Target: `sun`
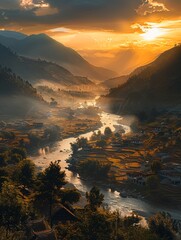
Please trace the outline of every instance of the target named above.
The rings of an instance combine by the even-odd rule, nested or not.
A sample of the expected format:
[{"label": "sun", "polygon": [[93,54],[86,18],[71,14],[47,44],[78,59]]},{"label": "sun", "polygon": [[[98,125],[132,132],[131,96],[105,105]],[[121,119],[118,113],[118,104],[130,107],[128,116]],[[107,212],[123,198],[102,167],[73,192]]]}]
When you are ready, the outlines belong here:
[{"label": "sun", "polygon": [[143,40],[150,41],[154,40],[163,34],[160,28],[154,27],[153,28],[145,29],[145,33],[141,34],[141,36],[145,39]]}]

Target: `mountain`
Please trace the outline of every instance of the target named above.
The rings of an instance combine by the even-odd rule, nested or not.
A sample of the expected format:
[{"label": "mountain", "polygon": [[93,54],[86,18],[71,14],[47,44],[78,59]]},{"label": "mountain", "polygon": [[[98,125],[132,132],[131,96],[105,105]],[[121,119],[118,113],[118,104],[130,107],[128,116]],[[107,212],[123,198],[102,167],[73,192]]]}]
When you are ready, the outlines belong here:
[{"label": "mountain", "polygon": [[119,77],[108,79],[100,83],[99,86],[105,89],[117,88],[118,87],[122,85],[131,77],[138,74],[144,70],[148,65],[144,65],[146,66],[142,66],[137,68],[132,72],[128,75],[124,75]]},{"label": "mountain", "polygon": [[74,75],[85,76],[94,80],[106,80],[104,79],[115,77],[116,75],[115,73],[109,70],[102,68],[94,66],[90,64],[74,50],[65,46],[62,44],[56,41],[47,35],[45,34],[40,34],[36,35],[31,35],[17,41],[10,42],[9,39],[6,44],[0,36],[0,43],[4,44],[11,49],[21,55],[27,57],[35,58],[53,62],[60,65],[60,66],[64,67],[73,73]]},{"label": "mountain", "polygon": [[64,68],[59,66],[59,65],[49,62],[40,60],[29,59],[29,58],[19,56],[11,51],[10,49],[0,44],[0,65],[7,67],[12,69],[14,73],[15,73],[24,79],[25,79],[32,83],[36,83],[41,80],[44,80],[62,85],[62,86],[81,85],[81,84],[86,85],[90,85],[94,84],[91,81],[84,77],[75,77],[74,75]]},{"label": "mountain", "polygon": [[109,60],[105,66],[107,68],[117,72],[120,75],[127,75],[129,74],[137,68],[151,62],[160,54],[157,53],[159,52],[155,50],[154,51],[152,47],[148,48],[136,49],[130,46],[130,48],[129,49],[125,48],[121,49],[115,53],[114,57]]},{"label": "mountain", "polygon": [[25,39],[24,38],[28,36],[26,35],[25,34],[13,31],[4,30],[2,31],[1,29],[0,34],[0,36],[5,36],[3,37],[11,38],[19,40]]},{"label": "mountain", "polygon": [[121,86],[123,84],[128,80],[129,76],[130,75],[125,75],[123,76],[118,77],[114,78],[113,78],[106,80],[99,84],[100,86],[107,89],[114,88]]},{"label": "mountain", "polygon": [[1,116],[5,114],[17,116],[18,115],[26,114],[30,109],[35,108],[33,109],[46,105],[46,104],[43,99],[32,86],[29,82],[25,81],[13,73],[10,69],[6,68],[2,68],[0,65],[0,112]]},{"label": "mountain", "polygon": [[15,95],[20,96],[18,95],[27,96],[38,100],[42,100],[42,99],[37,93],[36,89],[32,87],[32,86],[29,82],[25,81],[18,76],[14,74],[11,70],[11,69],[6,68],[2,68],[0,65],[0,95],[2,96],[11,95]]},{"label": "mountain", "polygon": [[110,93],[106,96],[100,99],[100,103],[106,105],[108,104],[114,112],[116,111],[120,113],[131,114],[137,114],[144,111],[144,112],[149,113],[155,111],[179,109],[181,105],[181,46],[179,45],[163,53],[153,62],[147,65],[142,67],[137,71],[136,71],[134,76],[133,73],[126,83],[121,86],[117,88],[111,89]]}]

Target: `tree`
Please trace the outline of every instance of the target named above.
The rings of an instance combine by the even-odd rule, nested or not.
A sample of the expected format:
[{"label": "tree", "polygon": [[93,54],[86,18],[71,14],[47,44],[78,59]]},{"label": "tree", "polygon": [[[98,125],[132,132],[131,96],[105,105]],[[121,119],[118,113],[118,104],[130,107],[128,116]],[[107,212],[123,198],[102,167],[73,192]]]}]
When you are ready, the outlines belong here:
[{"label": "tree", "polygon": [[90,139],[93,141],[98,141],[102,139],[103,137],[103,135],[100,130],[96,133],[97,132],[93,132],[93,133]]},{"label": "tree", "polygon": [[93,132],[93,133],[90,138],[93,142],[94,141],[97,140],[97,136],[96,132]]},{"label": "tree", "polygon": [[61,197],[61,201],[63,204],[67,202],[71,204],[73,204],[79,201],[81,194],[75,189],[65,189],[61,191],[60,195]]},{"label": "tree", "polygon": [[112,134],[112,129],[111,131],[110,127],[106,127],[104,131],[104,135],[109,138]]},{"label": "tree", "polygon": [[8,158],[7,153],[1,153],[0,156],[0,167],[5,166],[8,160]]},{"label": "tree", "polygon": [[0,239],[3,240],[25,240],[28,238],[25,236],[25,232],[21,230],[19,231],[12,230],[12,231],[5,229],[7,228],[1,227],[0,230]]},{"label": "tree", "polygon": [[0,225],[5,227],[7,230],[20,229],[22,225],[27,217],[26,213],[27,207],[27,206],[21,197],[20,193],[19,192],[13,184],[9,182],[4,182],[2,188],[2,190],[0,196]]},{"label": "tree", "polygon": [[74,154],[76,154],[79,149],[79,147],[77,143],[71,143],[71,147],[73,155]]},{"label": "tree", "polygon": [[129,216],[125,217],[123,223],[125,227],[129,227],[134,225],[135,224],[139,223],[139,222],[141,219],[138,215],[132,214],[132,216]]},{"label": "tree", "polygon": [[4,182],[6,182],[8,179],[8,174],[6,170],[2,168],[0,168],[0,191],[2,187]]},{"label": "tree", "polygon": [[10,159],[10,161],[9,162],[13,164],[15,164],[19,163],[22,159],[22,155],[21,155],[17,153],[13,153],[15,154],[11,154]]},{"label": "tree", "polygon": [[87,138],[81,137],[82,138],[78,138],[76,142],[77,142],[78,146],[78,148],[82,148],[83,149],[88,147],[88,142]]},{"label": "tree", "polygon": [[114,135],[117,139],[121,140],[122,139],[122,135],[120,133],[116,132]]},{"label": "tree", "polygon": [[37,146],[36,147],[40,145],[41,139],[41,137],[36,133],[30,132],[28,135],[29,140],[31,145],[33,146]]},{"label": "tree", "polygon": [[21,161],[16,167],[14,174],[15,176],[15,180],[19,183],[28,187],[31,187],[34,180],[35,174],[35,166],[30,160],[26,159],[26,160]]},{"label": "tree", "polygon": [[105,140],[99,140],[96,142],[96,146],[102,148],[104,148],[107,144]]},{"label": "tree", "polygon": [[[108,240],[113,239],[113,229],[112,227],[113,223],[113,219],[110,218],[109,214],[105,213],[107,212],[102,212],[94,211],[90,213],[88,220],[88,230],[85,234],[85,237],[89,240]],[[87,237],[88,235],[88,239]]]},{"label": "tree", "polygon": [[20,148],[16,147],[18,148],[14,148],[11,150],[11,154],[18,154],[23,158],[21,159],[26,159],[27,155],[27,153],[26,149],[22,148]]},{"label": "tree", "polygon": [[93,187],[90,191],[91,192],[86,192],[86,198],[88,203],[88,207],[89,206],[91,210],[96,211],[98,207],[99,208],[101,206],[104,200],[104,195],[100,193],[100,191],[97,187]]},{"label": "tree", "polygon": [[154,172],[156,174],[160,171],[162,166],[161,167],[161,162],[157,160],[154,160],[151,165],[151,169],[153,173]]},{"label": "tree", "polygon": [[44,137],[50,141],[56,141],[60,139],[61,135],[61,128],[59,126],[55,125],[54,126],[50,126],[45,129],[44,132]]},{"label": "tree", "polygon": [[101,140],[102,136],[102,134],[100,130],[98,130],[97,135],[97,140]]},{"label": "tree", "polygon": [[166,240],[171,240],[175,239],[175,235],[173,223],[174,223],[170,215],[170,214],[164,212],[160,212],[156,214],[149,218],[148,223],[150,230],[154,233],[160,238]]},{"label": "tree", "polygon": [[49,167],[45,169],[42,173],[39,174],[39,193],[38,195],[43,198],[48,200],[49,204],[49,215],[51,224],[52,226],[52,206],[56,198],[59,195],[61,187],[66,184],[65,177],[65,172],[63,171],[61,171],[61,167],[59,165],[59,161],[55,161],[54,164],[52,161],[49,166]]},{"label": "tree", "polygon": [[108,175],[111,167],[111,163],[109,162],[104,162],[100,160],[92,159],[85,159],[87,160],[79,161],[77,169],[79,173],[86,176],[90,176],[99,179],[107,178]]},{"label": "tree", "polygon": [[153,176],[149,176],[147,179],[146,184],[149,189],[150,190],[154,190],[158,188],[159,186],[159,178],[155,175],[151,175]]}]

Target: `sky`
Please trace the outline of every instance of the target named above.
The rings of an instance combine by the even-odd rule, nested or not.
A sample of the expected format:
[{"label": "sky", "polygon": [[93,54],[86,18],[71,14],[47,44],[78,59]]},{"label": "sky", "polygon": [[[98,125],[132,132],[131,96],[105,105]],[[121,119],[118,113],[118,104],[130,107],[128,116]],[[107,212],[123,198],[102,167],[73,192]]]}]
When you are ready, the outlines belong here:
[{"label": "sky", "polygon": [[[0,29],[9,30],[13,30],[23,32],[27,34],[36,34],[42,32],[47,34],[56,40],[66,45],[75,49],[92,63],[101,66],[109,67],[119,72],[120,62],[122,63],[122,73],[126,73],[136,66],[150,61],[163,51],[181,42],[180,38],[181,34],[181,0],[0,0]],[[126,59],[129,64],[124,66]]]}]

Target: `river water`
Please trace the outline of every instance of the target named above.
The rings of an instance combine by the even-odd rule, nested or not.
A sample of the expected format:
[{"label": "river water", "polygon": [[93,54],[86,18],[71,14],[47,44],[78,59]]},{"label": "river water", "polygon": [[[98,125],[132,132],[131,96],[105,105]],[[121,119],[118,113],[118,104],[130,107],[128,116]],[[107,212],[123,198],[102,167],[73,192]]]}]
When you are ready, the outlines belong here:
[{"label": "river water", "polygon": [[[71,150],[71,143],[75,142],[76,138],[68,138],[58,142],[54,147],[47,146],[46,148],[40,149],[36,157],[32,157],[32,159],[38,168],[42,170],[48,166],[51,161],[61,160],[60,163],[61,168],[65,171],[67,177],[67,181],[72,184],[80,191],[84,193],[90,190],[95,183],[93,183],[87,180],[80,179],[79,175],[71,172],[67,169],[68,165],[66,161],[71,155],[72,151]],[[104,199],[106,204],[113,210],[119,210],[122,215],[128,215],[133,211],[144,217],[147,217],[159,211],[166,211],[170,213],[175,219],[181,220],[181,212],[173,209],[159,208],[152,205],[148,203],[143,199],[127,198],[122,198],[119,192],[113,190],[108,186],[106,186],[102,183],[95,182],[96,184],[104,195]],[[117,129],[122,126],[127,134],[130,130],[129,126],[120,125],[119,121],[121,118],[120,116],[103,112],[102,111],[101,116],[102,127],[96,130],[104,131],[105,127],[110,127],[115,132],[115,125]],[[89,138],[94,132],[90,132],[85,134],[80,135],[79,137],[84,137]]]}]

